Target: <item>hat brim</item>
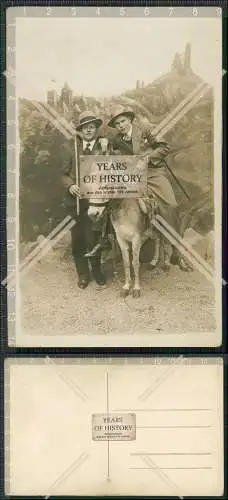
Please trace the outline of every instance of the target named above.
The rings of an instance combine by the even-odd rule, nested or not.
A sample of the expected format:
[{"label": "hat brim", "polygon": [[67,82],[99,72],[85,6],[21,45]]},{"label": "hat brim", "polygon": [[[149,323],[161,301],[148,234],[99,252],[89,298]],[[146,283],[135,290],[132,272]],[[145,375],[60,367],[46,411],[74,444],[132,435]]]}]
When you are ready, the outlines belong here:
[{"label": "hat brim", "polygon": [[95,119],[90,119],[85,121],[77,126],[76,129],[77,130],[81,130],[83,127],[84,126],[90,123],[94,123],[98,129],[103,123],[103,121],[102,120],[98,118],[93,118]]},{"label": "hat brim", "polygon": [[115,128],[115,122],[118,117],[122,116],[126,116],[130,118],[132,121],[135,117],[135,113],[131,111],[127,111],[125,112],[126,111],[122,112],[116,115],[108,122],[108,126],[114,128]]}]

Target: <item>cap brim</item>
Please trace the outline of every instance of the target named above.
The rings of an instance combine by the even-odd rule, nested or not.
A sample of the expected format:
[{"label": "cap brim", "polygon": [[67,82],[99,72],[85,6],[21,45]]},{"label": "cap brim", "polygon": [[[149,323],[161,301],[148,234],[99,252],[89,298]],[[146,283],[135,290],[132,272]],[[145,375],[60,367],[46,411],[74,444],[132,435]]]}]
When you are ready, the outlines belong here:
[{"label": "cap brim", "polygon": [[135,113],[130,111],[125,111],[127,112],[122,112],[115,116],[108,122],[108,126],[113,128],[115,127],[114,123],[117,118],[121,116],[127,116],[131,118],[133,120],[135,117]]},{"label": "cap brim", "polygon": [[76,127],[76,130],[81,130],[83,126],[89,124],[89,123],[93,123],[96,124],[97,128],[101,126],[103,123],[103,121],[101,119],[97,118],[98,119],[94,119],[86,121]]}]

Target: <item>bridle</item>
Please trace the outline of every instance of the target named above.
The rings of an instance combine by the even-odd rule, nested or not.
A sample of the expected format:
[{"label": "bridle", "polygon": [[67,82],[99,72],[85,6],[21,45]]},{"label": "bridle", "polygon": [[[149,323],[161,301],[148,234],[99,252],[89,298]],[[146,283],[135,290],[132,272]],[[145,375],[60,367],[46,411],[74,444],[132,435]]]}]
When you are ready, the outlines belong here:
[{"label": "bridle", "polygon": [[89,206],[100,207],[104,207],[108,204],[110,200],[106,200],[108,201],[98,202],[100,201],[96,202],[90,202],[89,200]]}]

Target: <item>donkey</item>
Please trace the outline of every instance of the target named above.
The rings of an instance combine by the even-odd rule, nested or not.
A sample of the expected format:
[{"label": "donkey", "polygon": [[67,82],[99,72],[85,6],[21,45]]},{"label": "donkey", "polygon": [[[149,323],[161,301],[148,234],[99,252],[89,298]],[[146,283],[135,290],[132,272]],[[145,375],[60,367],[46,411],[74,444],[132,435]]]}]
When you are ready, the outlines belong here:
[{"label": "donkey", "polygon": [[[102,202],[96,199],[89,199],[88,215],[92,218],[98,220],[102,215],[107,204],[109,204],[110,213],[110,217],[122,255],[124,267],[125,281],[121,291],[121,296],[126,297],[130,292],[131,280],[130,257],[130,246],[132,249],[132,262],[134,273],[133,297],[136,298],[140,297],[140,286],[139,271],[140,263],[139,259],[140,251],[142,245],[148,237],[146,231],[146,222],[147,210],[146,205],[142,199],[136,199],[131,198],[127,199],[112,199],[114,200],[103,199]],[[154,230],[155,248],[155,254],[149,266],[154,267],[158,264],[160,253],[160,236]],[[164,263],[166,268],[170,268],[170,260],[172,253],[172,248],[170,244],[166,242],[164,249],[165,258]]]}]

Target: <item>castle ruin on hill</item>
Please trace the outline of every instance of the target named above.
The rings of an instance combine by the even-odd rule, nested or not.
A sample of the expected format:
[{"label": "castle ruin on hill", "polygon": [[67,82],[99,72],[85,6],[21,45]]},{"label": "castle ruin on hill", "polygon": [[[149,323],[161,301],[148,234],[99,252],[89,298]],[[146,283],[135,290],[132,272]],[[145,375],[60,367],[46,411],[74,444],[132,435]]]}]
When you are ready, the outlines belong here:
[{"label": "castle ruin on hill", "polygon": [[[100,108],[100,102],[92,98],[87,98],[81,95],[76,95],[70,87],[67,81],[64,84],[60,94],[53,88],[47,92],[47,103],[65,115],[68,115],[73,109],[76,114],[85,109],[91,106]],[[183,53],[176,53],[171,65],[170,72],[164,75],[153,82],[147,84],[143,81],[137,80],[135,85],[135,89],[126,92],[126,95],[135,91],[145,90],[150,88],[162,81],[168,74],[171,79],[175,79],[177,77],[191,78],[194,74],[191,67],[191,47],[188,42]]]}]

